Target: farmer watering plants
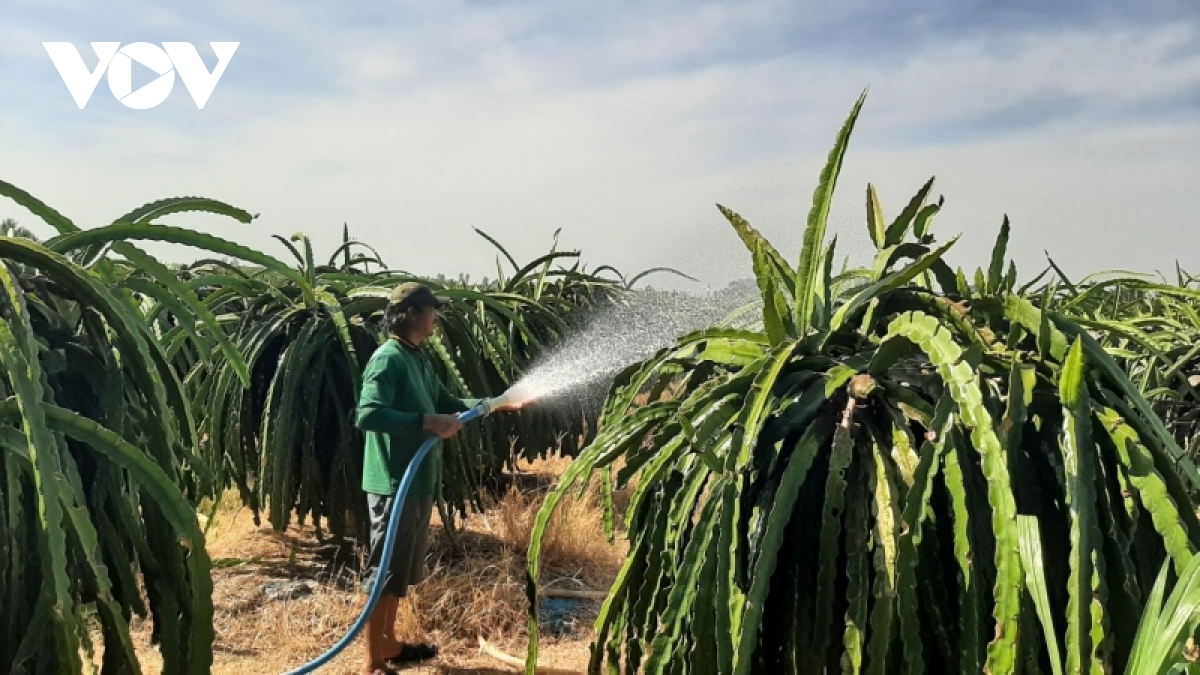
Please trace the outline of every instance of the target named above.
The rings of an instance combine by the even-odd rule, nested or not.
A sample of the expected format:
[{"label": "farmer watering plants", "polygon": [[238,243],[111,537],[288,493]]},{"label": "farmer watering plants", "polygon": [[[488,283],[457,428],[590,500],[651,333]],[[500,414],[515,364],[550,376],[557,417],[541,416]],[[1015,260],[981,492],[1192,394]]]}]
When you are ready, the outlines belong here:
[{"label": "farmer watering plants", "polygon": [[[397,506],[397,489],[423,443],[433,436],[442,439],[453,437],[463,427],[458,414],[474,408],[479,400],[455,398],[441,381],[420,346],[435,332],[439,308],[450,302],[448,298],[435,295],[427,286],[413,282],[396,287],[384,312],[384,326],[389,338],[373,353],[365,369],[355,423],[366,435],[362,488],[367,494],[370,517],[370,555],[361,580],[367,593],[382,575],[383,594],[366,623],[364,673],[382,675],[405,663],[432,658],[438,653],[434,645],[403,643],[395,638],[394,629],[399,604],[409,587],[423,580],[431,513],[441,464],[436,444],[416,471],[406,498]],[[402,509],[391,560],[384,560],[384,541],[393,508]],[[500,401],[489,412],[520,409],[525,402]]]}]

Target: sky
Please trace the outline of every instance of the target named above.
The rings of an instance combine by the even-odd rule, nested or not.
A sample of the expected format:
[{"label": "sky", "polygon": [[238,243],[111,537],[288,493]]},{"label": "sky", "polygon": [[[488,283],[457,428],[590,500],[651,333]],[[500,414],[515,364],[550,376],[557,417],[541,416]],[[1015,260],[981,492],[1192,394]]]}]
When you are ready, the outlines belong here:
[{"label": "sky", "polygon": [[[674,266],[701,281],[656,284],[704,291],[750,275],[750,257],[715,206],[733,208],[795,259],[816,180],[839,127],[861,91],[870,87],[832,207],[831,231],[855,261],[869,255],[863,194],[874,183],[890,220],[930,175],[946,204],[932,226],[940,238],[963,235],[947,257],[953,266],[984,267],[1003,216],[1013,223],[1010,250],[1027,280],[1046,266],[1046,251],[1072,276],[1113,267],[1146,271],[1200,270],[1200,8],[1194,0],[995,2],[972,0],[617,3],[593,1],[286,2],[104,3],[6,0],[0,10],[0,178],[32,193],[85,227],[102,226],[145,202],[180,194],[213,197],[260,215],[249,225],[212,215],[171,217],[163,222],[199,229],[286,258],[286,250],[270,236],[306,232],[326,258],[340,242],[342,228],[376,248],[390,267],[426,274],[495,276],[496,251],[473,230],[484,229],[524,262],[548,251],[557,229],[561,249],[579,250],[589,268],[610,264],[630,274],[655,266]],[[241,43],[204,108],[199,110],[177,77],[171,96],[152,110],[127,109],[102,80],[84,109],[77,107],[41,43],[73,42],[90,68],[97,63],[89,42],[192,42],[210,70],[217,62],[208,42]],[[3,200],[0,213],[44,235],[51,232],[22,208]],[[170,260],[202,256],[161,246],[154,250]],[[154,78],[134,67],[134,89]]]}]

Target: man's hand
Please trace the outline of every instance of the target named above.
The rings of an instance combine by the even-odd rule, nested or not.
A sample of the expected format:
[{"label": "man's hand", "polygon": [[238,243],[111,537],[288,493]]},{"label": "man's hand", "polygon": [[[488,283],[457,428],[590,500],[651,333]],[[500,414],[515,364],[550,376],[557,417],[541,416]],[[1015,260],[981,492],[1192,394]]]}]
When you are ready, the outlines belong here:
[{"label": "man's hand", "polygon": [[458,420],[457,415],[437,414],[429,414],[423,416],[423,430],[436,435],[444,439],[454,436],[463,427],[462,423]]}]

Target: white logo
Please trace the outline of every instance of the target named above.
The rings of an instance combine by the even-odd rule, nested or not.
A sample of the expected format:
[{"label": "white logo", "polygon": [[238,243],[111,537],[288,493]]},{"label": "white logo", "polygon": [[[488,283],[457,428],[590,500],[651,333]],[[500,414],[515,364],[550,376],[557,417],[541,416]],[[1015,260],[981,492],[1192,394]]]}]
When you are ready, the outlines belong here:
[{"label": "white logo", "polygon": [[[96,42],[90,43],[99,61],[95,71],[89,71],[76,47],[70,42],[42,42],[79,109],[84,108],[107,68],[109,89],[121,103],[132,109],[150,109],[162,103],[172,90],[177,72],[198,107],[202,110],[240,43],[236,42],[209,42],[219,61],[212,72],[208,71],[194,46],[185,42],[163,42],[161,48],[151,43],[137,42],[121,46],[119,42]],[[136,90],[132,90],[132,65],[135,61],[158,74],[157,78]]]}]

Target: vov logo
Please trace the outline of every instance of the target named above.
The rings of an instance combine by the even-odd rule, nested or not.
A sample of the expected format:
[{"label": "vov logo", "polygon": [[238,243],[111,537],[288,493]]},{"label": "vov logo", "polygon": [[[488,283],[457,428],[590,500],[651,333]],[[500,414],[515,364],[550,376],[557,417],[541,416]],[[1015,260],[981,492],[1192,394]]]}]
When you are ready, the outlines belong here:
[{"label": "vov logo", "polygon": [[[177,72],[198,107],[202,110],[240,43],[236,42],[209,42],[218,60],[213,72],[208,71],[194,46],[186,42],[163,42],[162,47],[146,42],[131,43],[122,47],[120,42],[92,42],[91,46],[99,61],[94,71],[89,71],[76,47],[70,42],[42,42],[79,109],[84,108],[106,70],[109,89],[122,104],[132,109],[150,109],[162,103],[171,93]],[[158,74],[157,78],[134,91],[131,86],[134,61]]]}]

